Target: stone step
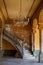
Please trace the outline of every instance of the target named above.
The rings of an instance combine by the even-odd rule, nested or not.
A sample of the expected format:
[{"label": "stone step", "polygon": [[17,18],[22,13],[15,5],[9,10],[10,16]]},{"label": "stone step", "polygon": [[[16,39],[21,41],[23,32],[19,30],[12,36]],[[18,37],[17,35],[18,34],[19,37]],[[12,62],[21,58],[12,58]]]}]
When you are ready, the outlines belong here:
[{"label": "stone step", "polygon": [[23,59],[34,59],[36,58],[32,55],[31,54],[29,51],[30,50],[25,50],[24,48],[23,53]]}]

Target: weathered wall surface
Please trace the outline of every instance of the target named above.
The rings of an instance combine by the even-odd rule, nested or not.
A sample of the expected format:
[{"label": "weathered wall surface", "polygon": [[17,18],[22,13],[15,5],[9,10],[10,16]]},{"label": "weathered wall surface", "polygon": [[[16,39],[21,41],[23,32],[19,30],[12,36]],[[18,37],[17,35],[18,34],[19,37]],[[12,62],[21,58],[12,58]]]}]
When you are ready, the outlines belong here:
[{"label": "weathered wall surface", "polygon": [[[6,30],[9,30],[12,35],[15,35],[23,40],[23,41],[28,43],[31,44],[31,24],[29,23],[28,25],[23,27],[21,25],[20,27],[16,26],[14,25],[16,24],[12,24],[8,25],[8,29]],[[15,48],[11,46],[12,45],[8,43],[10,42],[6,42],[4,39],[2,43],[2,48],[6,50],[14,50]]]},{"label": "weathered wall surface", "polygon": [[16,48],[11,45],[12,44],[7,41],[3,39],[2,44],[2,50],[16,50]]},{"label": "weathered wall surface", "polygon": [[23,27],[13,26],[11,24],[11,29],[12,27],[11,32],[12,33],[14,33],[12,34],[17,36],[26,42],[30,43],[31,33],[31,27],[30,22],[28,25]]}]

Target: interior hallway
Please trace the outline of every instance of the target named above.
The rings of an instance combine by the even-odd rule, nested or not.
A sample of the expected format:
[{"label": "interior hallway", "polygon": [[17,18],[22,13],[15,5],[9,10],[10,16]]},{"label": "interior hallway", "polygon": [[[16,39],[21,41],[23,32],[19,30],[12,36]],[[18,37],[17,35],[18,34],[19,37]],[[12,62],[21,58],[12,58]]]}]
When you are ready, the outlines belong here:
[{"label": "interior hallway", "polygon": [[15,62],[19,63],[19,59],[20,60],[20,64],[22,64],[22,61],[24,65],[26,63],[27,64],[31,62],[31,63],[34,62],[32,63],[37,62],[43,62],[43,0],[18,0],[20,1],[16,0],[0,0],[0,61],[3,65],[5,61],[5,65],[8,61],[8,65],[12,62],[13,63],[14,62],[16,64]]}]

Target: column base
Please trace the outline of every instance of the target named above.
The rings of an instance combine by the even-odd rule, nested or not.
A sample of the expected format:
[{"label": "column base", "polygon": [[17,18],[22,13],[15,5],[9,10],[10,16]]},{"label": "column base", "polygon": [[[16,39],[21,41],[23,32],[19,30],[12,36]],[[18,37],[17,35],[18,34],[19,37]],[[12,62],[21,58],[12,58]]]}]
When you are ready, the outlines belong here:
[{"label": "column base", "polygon": [[40,50],[35,50],[34,52],[35,60],[38,62],[40,62]]}]

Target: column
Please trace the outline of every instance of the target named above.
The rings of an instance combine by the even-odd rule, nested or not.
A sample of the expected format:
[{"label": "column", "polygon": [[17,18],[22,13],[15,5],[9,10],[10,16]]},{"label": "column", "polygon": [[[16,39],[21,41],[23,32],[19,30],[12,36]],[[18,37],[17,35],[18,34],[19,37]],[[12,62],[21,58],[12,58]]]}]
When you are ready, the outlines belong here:
[{"label": "column", "polygon": [[40,34],[40,51],[43,56],[43,26],[40,22],[39,26]]},{"label": "column", "polygon": [[34,53],[35,49],[35,43],[34,45],[35,41],[35,38],[33,37],[35,37],[33,33],[32,34],[32,50]]},{"label": "column", "polygon": [[41,29],[41,54],[43,54],[43,29]]},{"label": "column", "polygon": [[36,61],[40,62],[38,61],[40,61],[39,57],[40,59],[40,39],[39,35],[40,37],[39,32],[37,21],[36,17],[33,22],[33,27],[34,39],[34,55],[36,59]]},{"label": "column", "polygon": [[40,51],[40,40],[39,29],[36,29],[36,32],[34,32],[33,39],[33,46],[34,48],[33,47],[34,53],[34,54],[38,54]]},{"label": "column", "polygon": [[40,50],[40,44],[39,37],[40,39],[39,34],[39,29],[37,29],[35,35],[35,50]]},{"label": "column", "polygon": [[43,7],[40,11],[39,16],[39,23],[38,21],[40,32],[40,47],[41,45],[40,50],[42,55],[43,53]]},{"label": "column", "polygon": [[0,49],[1,51],[2,43],[2,22],[0,18]]}]

